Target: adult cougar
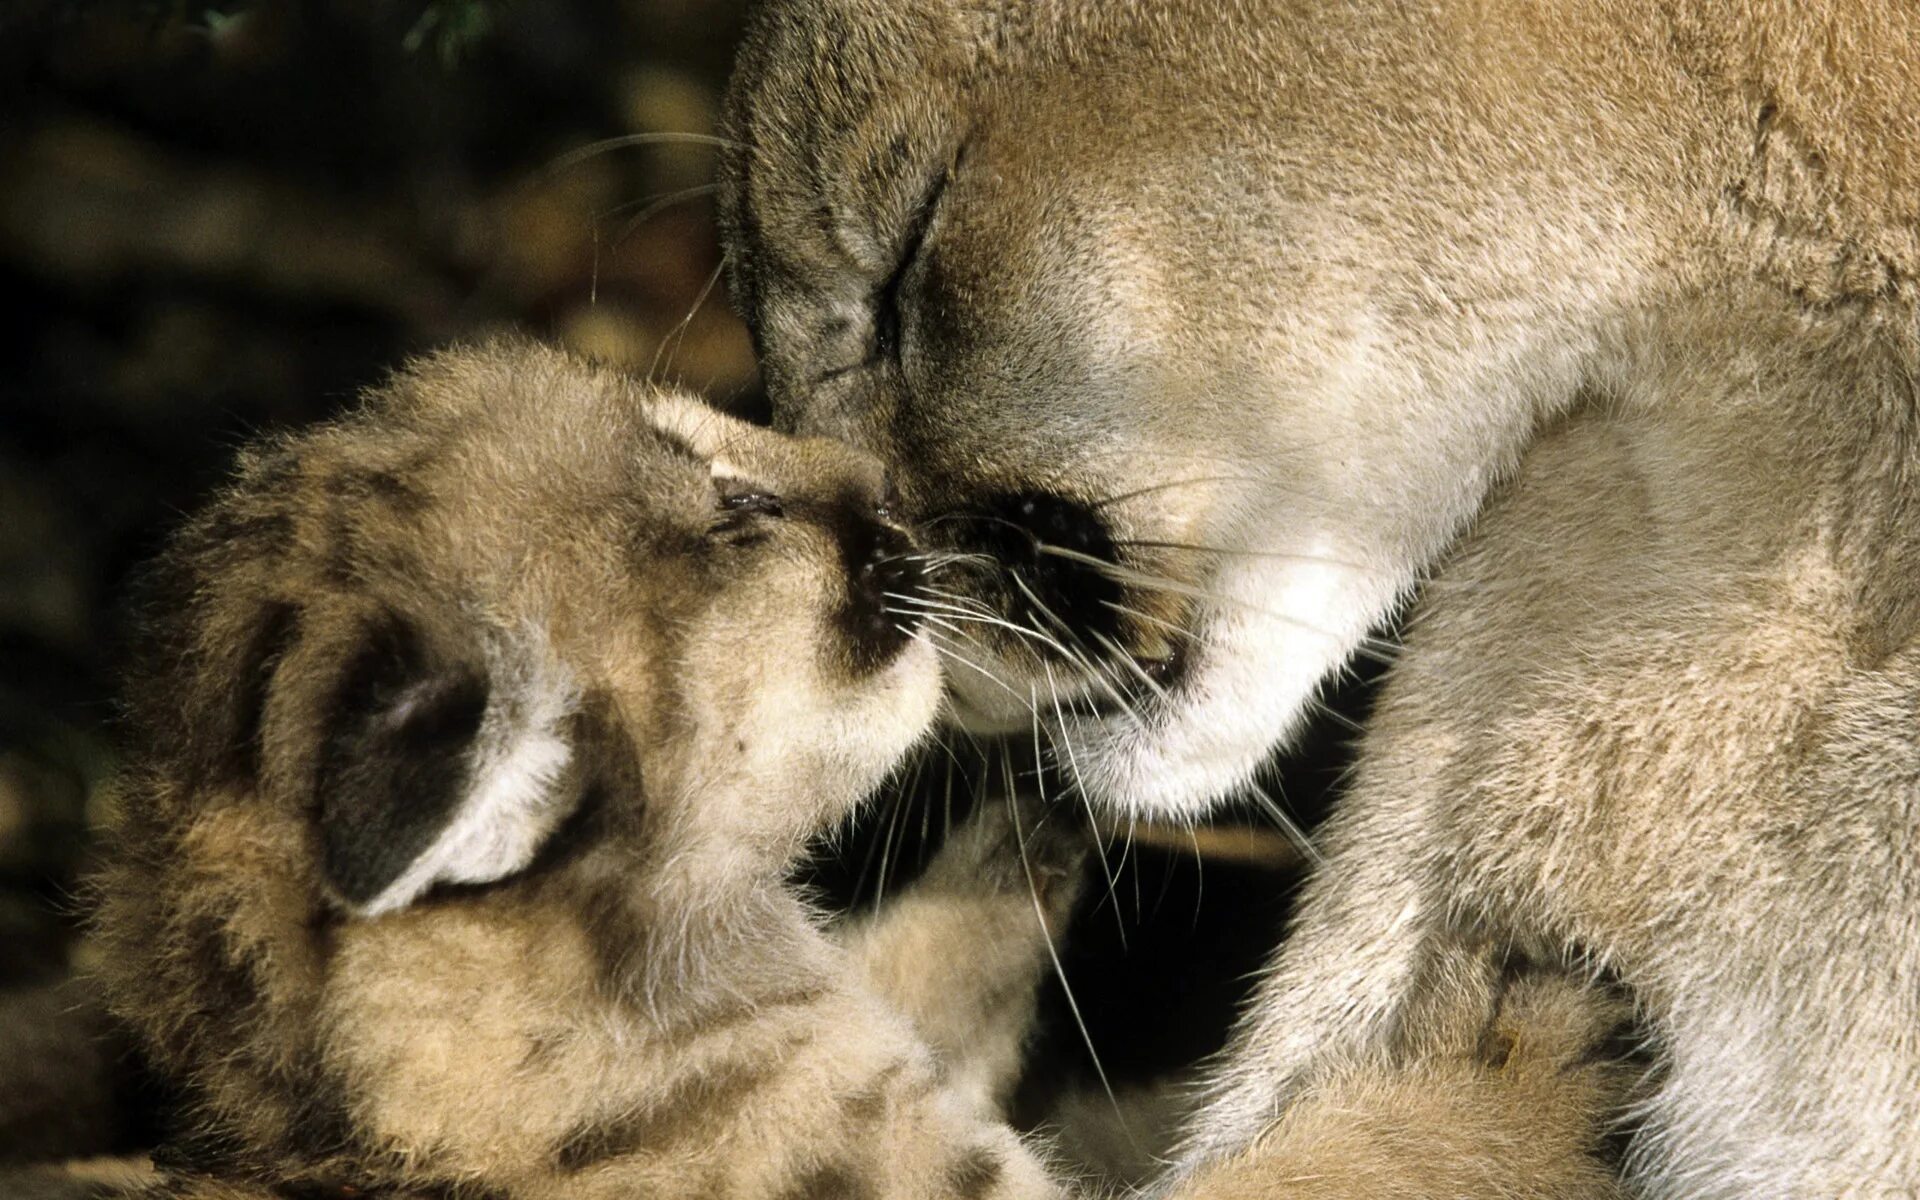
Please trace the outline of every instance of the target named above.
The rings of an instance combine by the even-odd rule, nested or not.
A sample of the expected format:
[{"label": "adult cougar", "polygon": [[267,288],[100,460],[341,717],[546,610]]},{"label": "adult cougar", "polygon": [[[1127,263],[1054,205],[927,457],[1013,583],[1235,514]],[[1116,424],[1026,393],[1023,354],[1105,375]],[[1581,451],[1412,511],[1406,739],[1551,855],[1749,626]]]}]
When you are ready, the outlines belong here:
[{"label": "adult cougar", "polygon": [[[1486,1009],[1521,959],[1603,975],[1637,1005],[1657,1067],[1625,1159],[1625,1178],[1654,1196],[1911,1195],[1920,1187],[1920,469],[1920,57],[1920,10],[1897,3],[1566,2],[773,0],[752,19],[729,102],[725,200],[733,290],[756,335],[778,423],[871,447],[893,467],[910,510],[956,548],[990,554],[974,593],[1028,633],[983,627],[976,653],[1006,688],[953,679],[960,719],[983,730],[1039,721],[1094,802],[1166,816],[1197,813],[1245,779],[1384,616],[1419,595],[1349,797],[1324,832],[1325,862],[1194,1129],[1182,1169],[1200,1195],[1382,1188],[1363,1168],[1294,1169],[1314,1098],[1357,1069],[1391,1074],[1448,1019]],[[1432,1158],[1507,1155],[1466,1120]],[[1479,1189],[1500,1196],[1541,1185],[1494,1168]]]}]

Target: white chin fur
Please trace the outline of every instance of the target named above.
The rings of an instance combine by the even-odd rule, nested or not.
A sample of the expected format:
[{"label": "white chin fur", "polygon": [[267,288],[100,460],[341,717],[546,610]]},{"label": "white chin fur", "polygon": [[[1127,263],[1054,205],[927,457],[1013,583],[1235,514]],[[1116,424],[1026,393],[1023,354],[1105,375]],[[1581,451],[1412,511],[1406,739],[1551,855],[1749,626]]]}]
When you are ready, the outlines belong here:
[{"label": "white chin fur", "polygon": [[1221,598],[1203,613],[1195,655],[1178,690],[1140,722],[1120,718],[1068,723],[1083,787],[1091,799],[1129,814],[1194,817],[1245,784],[1271,752],[1296,733],[1322,684],[1348,661],[1375,622],[1393,607],[1399,588],[1391,573],[1366,571],[1344,562],[1338,547],[1315,545],[1300,560],[1249,567],[1222,575],[1214,584]]},{"label": "white chin fur", "polygon": [[849,768],[846,783],[854,795],[872,791],[930,729],[940,708],[943,687],[939,659],[931,645],[915,637],[871,683],[863,685],[852,703],[835,707],[826,737],[835,759]]},{"label": "white chin fur", "polygon": [[[1346,663],[1377,621],[1392,609],[1400,589],[1397,572],[1363,570],[1327,541],[1318,539],[1293,560],[1264,560],[1224,573],[1209,584],[1219,598],[1202,612],[1186,677],[1166,702],[1154,703],[1136,719],[1118,715],[1096,719],[1069,717],[1062,731],[1071,748],[1078,785],[1090,799],[1129,816],[1195,817],[1245,784],[1274,749],[1294,735],[1322,684]],[[948,721],[971,734],[1001,735],[1029,729],[1034,715],[1019,692],[1029,685],[997,662],[991,669],[1010,674],[1005,686],[959,665],[949,669]],[[1042,719],[1051,718],[1047,684],[1038,683]]]}]

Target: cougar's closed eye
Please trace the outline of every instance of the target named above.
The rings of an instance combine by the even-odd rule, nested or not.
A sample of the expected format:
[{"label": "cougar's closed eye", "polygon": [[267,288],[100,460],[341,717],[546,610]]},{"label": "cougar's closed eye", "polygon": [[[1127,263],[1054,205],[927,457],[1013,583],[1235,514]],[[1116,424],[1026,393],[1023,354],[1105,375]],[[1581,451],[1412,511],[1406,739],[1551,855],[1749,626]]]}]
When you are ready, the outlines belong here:
[{"label": "cougar's closed eye", "polygon": [[940,171],[933,179],[909,218],[893,271],[876,291],[872,303],[874,330],[871,357],[875,360],[896,359],[901,349],[903,287],[908,274],[921,259],[929,231],[950,178],[951,168]]}]

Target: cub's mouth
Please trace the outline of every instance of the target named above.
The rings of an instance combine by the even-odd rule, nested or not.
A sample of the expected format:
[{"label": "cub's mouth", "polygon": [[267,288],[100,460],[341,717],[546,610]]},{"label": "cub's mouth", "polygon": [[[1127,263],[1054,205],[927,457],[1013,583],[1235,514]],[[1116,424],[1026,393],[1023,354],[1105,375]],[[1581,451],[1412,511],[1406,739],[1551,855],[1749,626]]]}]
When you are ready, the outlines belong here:
[{"label": "cub's mouth", "polygon": [[1152,723],[1185,684],[1193,660],[1192,587],[1167,572],[1159,546],[1125,543],[1099,505],[1051,491],[1004,492],[928,520],[924,526],[936,546],[922,610],[929,634],[949,658],[950,711],[954,722],[970,732],[1001,733],[1038,725],[1051,731],[1082,722]]},{"label": "cub's mouth", "polygon": [[846,577],[846,597],[838,612],[838,623],[856,677],[880,670],[896,660],[921,629],[929,602],[926,559],[908,532],[880,517],[862,514],[843,516],[834,531]]}]

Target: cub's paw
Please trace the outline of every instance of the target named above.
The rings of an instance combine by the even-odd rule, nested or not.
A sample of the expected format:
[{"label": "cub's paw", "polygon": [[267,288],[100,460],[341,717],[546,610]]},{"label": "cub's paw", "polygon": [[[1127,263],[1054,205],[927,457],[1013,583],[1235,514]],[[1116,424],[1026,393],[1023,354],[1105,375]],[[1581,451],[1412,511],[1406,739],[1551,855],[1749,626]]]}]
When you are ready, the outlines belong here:
[{"label": "cub's paw", "polygon": [[1058,806],[1046,806],[1025,798],[1007,799],[990,795],[982,799],[967,819],[955,828],[914,888],[917,892],[951,898],[972,898],[1042,912],[1056,931],[1063,926],[1079,893],[1094,846],[1088,827]]},{"label": "cub's paw", "polygon": [[1017,1077],[1027,1036],[1034,1022],[1038,987],[1050,971],[1084,876],[1092,846],[1082,827],[1042,813],[1035,805],[989,798],[952,834],[922,877],[873,916],[844,926],[839,933],[871,989],[909,1019],[947,1074],[952,1089],[981,1116],[997,1119]]},{"label": "cub's paw", "polygon": [[1629,1055],[1630,1006],[1609,990],[1555,972],[1527,970],[1506,979],[1492,1007],[1397,1053],[1327,1065],[1253,1146],[1240,1156],[1207,1166],[1170,1194],[1181,1200],[1521,1200],[1614,1200],[1626,1196],[1616,1177],[1608,1140],[1641,1075]]}]

